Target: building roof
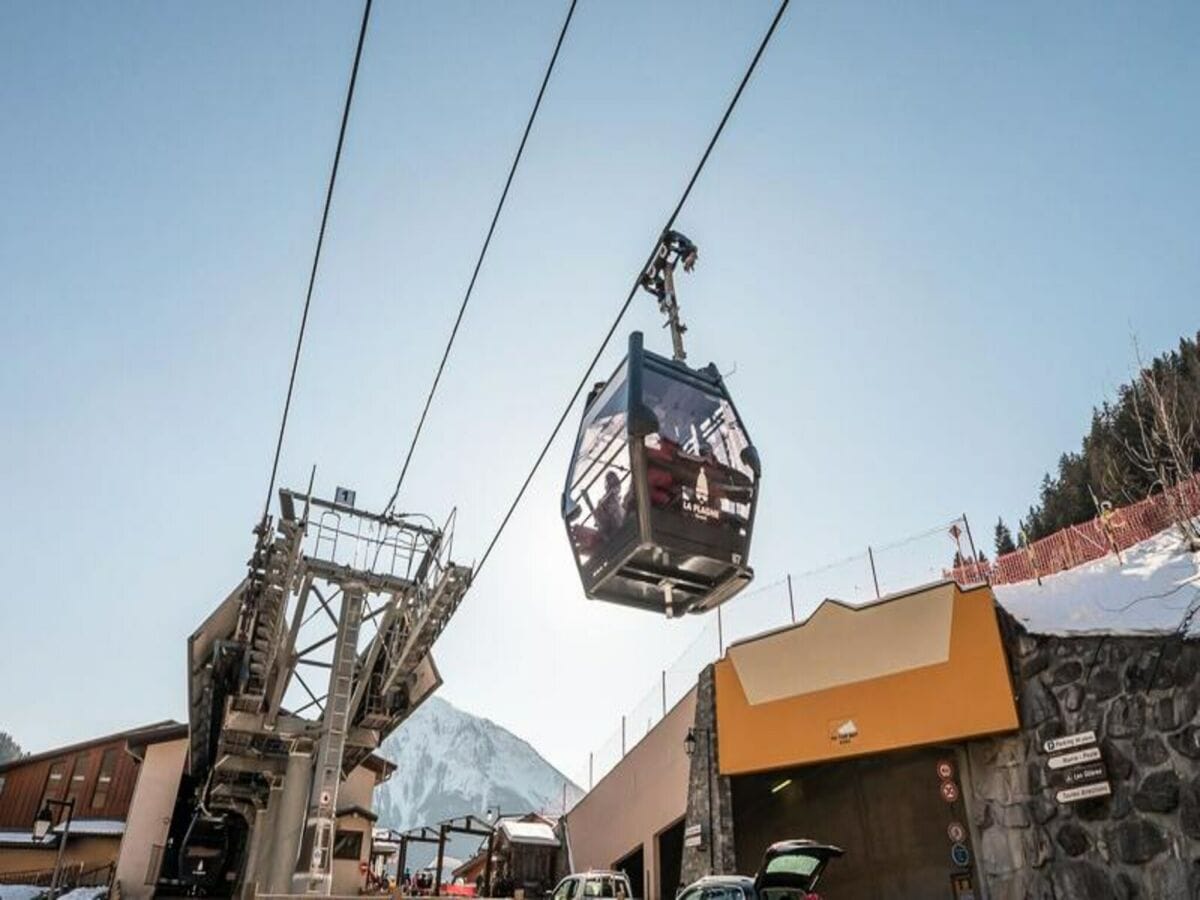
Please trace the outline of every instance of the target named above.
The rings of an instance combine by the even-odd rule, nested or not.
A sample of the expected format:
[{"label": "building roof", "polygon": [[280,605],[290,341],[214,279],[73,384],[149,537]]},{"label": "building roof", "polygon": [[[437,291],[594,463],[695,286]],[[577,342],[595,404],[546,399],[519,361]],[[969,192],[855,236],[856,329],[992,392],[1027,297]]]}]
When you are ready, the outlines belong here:
[{"label": "building roof", "polygon": [[358,816],[374,823],[378,818],[377,814],[370,809],[357,804],[347,805],[336,809],[336,816],[340,817],[345,816]]},{"label": "building roof", "polygon": [[58,843],[57,835],[50,834],[40,841],[34,838],[31,828],[23,829],[0,829],[0,847],[16,847],[29,848],[33,847],[54,848]]},{"label": "building roof", "polygon": [[376,782],[380,783],[388,779],[395,771],[397,767],[396,764],[380,756],[376,753],[372,753],[360,764],[377,775]]},{"label": "building roof", "polygon": [[129,743],[144,745],[187,735],[187,726],[172,720],[164,720],[149,724],[20,757],[0,764],[0,773],[25,765],[38,762],[124,739]]},{"label": "building roof", "polygon": [[[71,821],[70,833],[72,837],[77,836],[122,836],[125,831],[125,822],[121,820],[89,818],[78,818]],[[59,823],[54,829],[55,833],[60,834],[64,831],[65,823]]]},{"label": "building roof", "polygon": [[551,826],[544,822],[536,822],[504,820],[499,825],[499,829],[511,843],[517,844],[559,847],[560,842]]}]

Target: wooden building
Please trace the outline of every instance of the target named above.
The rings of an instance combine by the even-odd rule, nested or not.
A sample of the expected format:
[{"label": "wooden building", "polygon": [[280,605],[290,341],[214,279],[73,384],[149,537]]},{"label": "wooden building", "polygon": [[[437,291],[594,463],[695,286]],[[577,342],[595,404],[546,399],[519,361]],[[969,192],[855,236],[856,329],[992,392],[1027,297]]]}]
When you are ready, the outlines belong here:
[{"label": "wooden building", "polygon": [[45,872],[53,868],[63,829],[63,808],[53,807],[55,829],[40,842],[33,840],[33,822],[48,800],[75,801],[68,842],[64,852],[64,866],[76,873],[103,870],[116,864],[139,771],[139,761],[130,751],[131,744],[143,745],[177,736],[187,726],[171,721],[164,721],[9,761],[0,765],[0,876]]}]

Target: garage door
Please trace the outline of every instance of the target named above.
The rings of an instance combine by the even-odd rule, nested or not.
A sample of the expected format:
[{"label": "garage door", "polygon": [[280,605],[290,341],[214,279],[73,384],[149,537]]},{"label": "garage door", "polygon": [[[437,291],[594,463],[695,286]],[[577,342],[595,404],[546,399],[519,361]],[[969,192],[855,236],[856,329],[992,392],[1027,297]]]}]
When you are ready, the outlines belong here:
[{"label": "garage door", "polygon": [[962,899],[973,895],[973,855],[965,827],[967,821],[952,749],[932,748],[807,767],[788,771],[735,777],[732,782],[736,852],[739,871],[748,874],[755,872],[764,851],[772,842],[792,838],[807,838],[839,845],[847,855],[829,865],[820,887],[821,894],[834,900],[930,900],[934,898]]}]

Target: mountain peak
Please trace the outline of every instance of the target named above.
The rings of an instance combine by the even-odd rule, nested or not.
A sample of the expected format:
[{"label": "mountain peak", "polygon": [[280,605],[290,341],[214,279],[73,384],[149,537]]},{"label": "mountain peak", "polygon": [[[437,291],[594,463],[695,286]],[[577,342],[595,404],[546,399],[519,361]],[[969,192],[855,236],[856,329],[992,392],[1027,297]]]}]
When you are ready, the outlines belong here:
[{"label": "mountain peak", "polygon": [[[469,713],[434,695],[382,743],[378,753],[398,766],[391,779],[375,789],[375,806],[380,826],[400,830],[436,824],[451,817],[470,814],[483,815],[490,807],[508,815],[540,811],[557,816],[582,796],[582,790],[544,759],[530,744],[492,721]],[[470,852],[474,847],[456,848],[455,856]]]}]

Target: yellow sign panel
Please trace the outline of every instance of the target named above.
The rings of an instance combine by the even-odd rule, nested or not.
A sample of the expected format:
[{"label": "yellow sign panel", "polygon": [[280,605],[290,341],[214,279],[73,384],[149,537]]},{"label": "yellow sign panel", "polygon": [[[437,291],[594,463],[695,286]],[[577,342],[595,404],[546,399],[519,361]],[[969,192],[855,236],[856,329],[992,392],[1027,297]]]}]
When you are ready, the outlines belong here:
[{"label": "yellow sign panel", "polygon": [[733,646],[716,667],[717,709],[720,771],[724,774],[748,773],[1015,730],[1019,722],[990,587],[963,592],[954,583],[944,583],[854,609],[828,600],[805,623]]}]

